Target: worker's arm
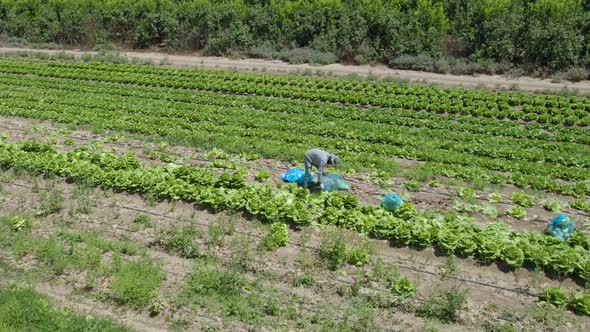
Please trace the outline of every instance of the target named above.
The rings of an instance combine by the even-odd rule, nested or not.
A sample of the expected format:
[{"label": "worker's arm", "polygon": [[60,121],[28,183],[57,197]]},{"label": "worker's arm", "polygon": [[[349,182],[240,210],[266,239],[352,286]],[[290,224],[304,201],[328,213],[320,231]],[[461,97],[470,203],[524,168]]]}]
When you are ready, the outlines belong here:
[{"label": "worker's arm", "polygon": [[321,162],[318,168],[318,184],[322,184],[323,182],[323,177],[324,171],[326,164],[325,162]]},{"label": "worker's arm", "polygon": [[311,169],[312,165],[310,160],[307,155],[306,155],[304,159],[304,163],[305,171],[303,187],[306,188],[308,187],[309,180],[311,176]]}]

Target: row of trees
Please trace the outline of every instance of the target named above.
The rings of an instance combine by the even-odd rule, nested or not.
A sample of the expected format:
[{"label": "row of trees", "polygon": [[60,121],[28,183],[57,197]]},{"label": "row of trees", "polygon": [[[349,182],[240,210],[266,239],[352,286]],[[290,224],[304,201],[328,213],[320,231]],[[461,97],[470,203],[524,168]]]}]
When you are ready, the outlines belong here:
[{"label": "row of trees", "polygon": [[490,60],[558,70],[590,64],[590,18],[587,1],[578,0],[0,0],[0,35],[24,38],[32,42],[52,42],[74,45],[92,46],[98,43],[112,42],[138,48],[161,45],[174,49],[200,49],[210,54],[219,55],[234,51],[246,52],[256,46],[275,50],[304,47],[335,54],[338,59],[346,61],[358,56],[387,63],[400,55],[428,55],[435,58],[448,55],[476,60]]}]

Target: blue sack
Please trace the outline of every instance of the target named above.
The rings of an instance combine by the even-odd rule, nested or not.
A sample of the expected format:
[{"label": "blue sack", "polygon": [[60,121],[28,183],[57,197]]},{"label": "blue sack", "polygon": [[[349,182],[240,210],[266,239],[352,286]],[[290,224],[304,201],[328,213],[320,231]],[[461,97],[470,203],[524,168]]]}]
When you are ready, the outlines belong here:
[{"label": "blue sack", "polygon": [[560,214],[548,223],[547,228],[547,232],[553,236],[561,240],[567,240],[570,236],[575,230],[575,226],[573,221],[570,217],[563,214]]},{"label": "blue sack", "polygon": [[389,211],[393,211],[397,209],[403,204],[403,200],[401,196],[397,194],[387,194],[382,198],[381,202],[381,206],[385,209]]},{"label": "blue sack", "polygon": [[324,174],[323,177],[324,187],[324,191],[329,191],[348,190],[351,188],[350,187],[346,181],[342,176],[335,174]]},{"label": "blue sack", "polygon": [[[334,174],[324,174],[323,177],[324,187],[324,191],[329,191],[346,190],[350,189],[350,187],[342,176]],[[305,179],[305,174],[304,170],[295,167],[291,169],[285,173],[281,174],[281,178],[284,182],[295,183],[302,186]],[[313,183],[314,176],[312,174],[308,181],[308,185]]]},{"label": "blue sack", "polygon": [[[297,183],[302,186],[304,181],[305,174],[304,170],[294,167],[296,168],[291,168],[290,170],[285,173],[281,174],[281,179],[285,182],[293,183]],[[313,175],[309,178],[308,184],[311,184],[313,179]]]}]

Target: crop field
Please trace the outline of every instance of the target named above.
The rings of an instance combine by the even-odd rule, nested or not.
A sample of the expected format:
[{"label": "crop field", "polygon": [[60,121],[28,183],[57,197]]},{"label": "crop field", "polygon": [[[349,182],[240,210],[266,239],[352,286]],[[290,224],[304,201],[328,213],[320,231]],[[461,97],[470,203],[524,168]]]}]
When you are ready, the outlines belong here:
[{"label": "crop field", "polygon": [[[413,85],[386,80],[359,80],[76,61],[0,58],[0,328],[68,330],[75,326],[88,330],[139,331],[183,330],[194,331],[587,331],[590,327],[590,98]],[[334,193],[311,191],[281,181],[280,174],[295,166],[302,167],[305,150],[318,147],[340,156],[341,166],[327,171],[343,175],[352,187],[349,191]],[[544,233],[547,224],[561,212],[573,218],[577,231],[565,242]],[[392,213],[378,205],[385,193],[401,193],[405,203]]]}]

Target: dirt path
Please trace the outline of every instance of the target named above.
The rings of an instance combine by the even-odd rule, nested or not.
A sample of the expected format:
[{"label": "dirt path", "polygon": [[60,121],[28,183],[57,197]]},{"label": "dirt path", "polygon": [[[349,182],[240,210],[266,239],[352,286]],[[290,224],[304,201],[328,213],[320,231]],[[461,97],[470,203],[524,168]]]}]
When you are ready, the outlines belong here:
[{"label": "dirt path", "polygon": [[[360,76],[391,77],[401,80],[408,80],[412,82],[431,83],[449,87],[482,88],[516,88],[524,91],[537,92],[548,90],[558,91],[566,88],[576,90],[581,94],[590,94],[590,81],[553,83],[548,79],[540,79],[525,77],[513,78],[497,75],[477,75],[477,76],[442,74],[414,71],[392,69],[382,65],[370,66],[366,65],[360,66],[334,64],[321,66],[305,64],[296,65],[276,60],[272,61],[257,59],[232,59],[221,57],[208,57],[195,54],[173,55],[156,52],[129,52],[120,52],[119,55],[146,60],[150,60],[156,64],[163,62],[169,65],[179,67],[196,67],[210,69],[228,69],[248,72],[252,71],[259,72],[263,71],[271,73],[291,73],[311,70],[315,74],[320,72],[325,75],[344,76],[350,74],[356,74]],[[0,52],[13,52],[22,51],[45,52],[52,54],[63,52],[78,56],[98,53],[78,50],[48,50],[0,47]]]}]

